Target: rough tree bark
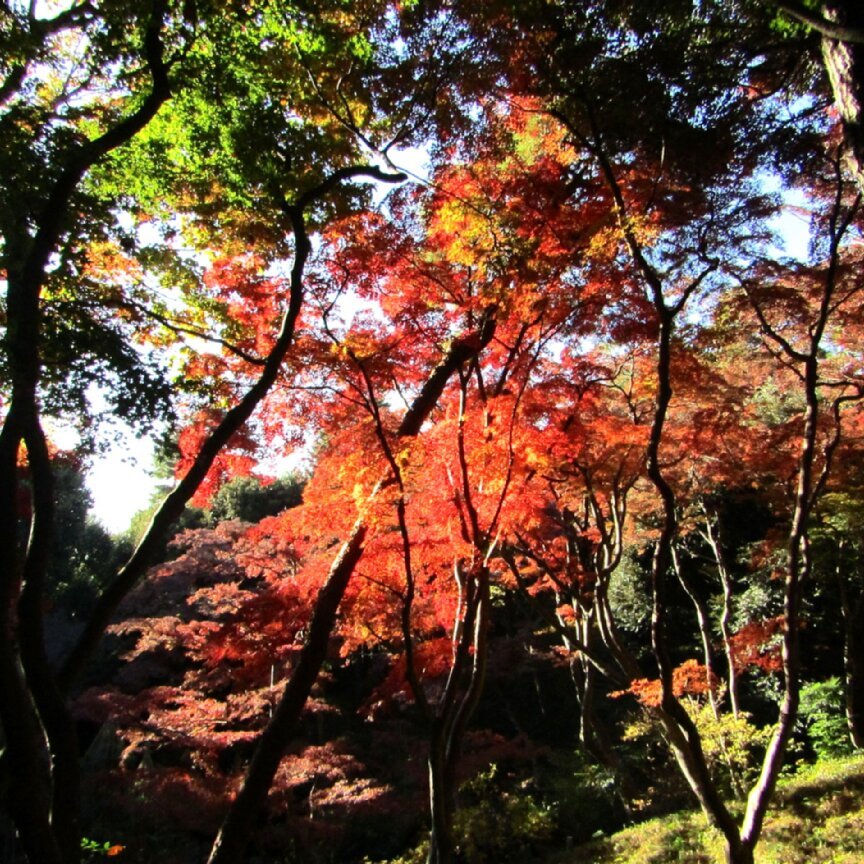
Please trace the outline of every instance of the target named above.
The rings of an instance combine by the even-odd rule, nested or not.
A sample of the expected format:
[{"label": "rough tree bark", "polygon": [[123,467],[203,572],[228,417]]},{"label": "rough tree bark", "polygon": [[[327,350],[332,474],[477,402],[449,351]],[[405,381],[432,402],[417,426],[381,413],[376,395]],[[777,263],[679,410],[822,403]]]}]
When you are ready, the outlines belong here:
[{"label": "rough tree bark", "polygon": [[864,8],[858,0],[824,0],[817,9],[796,0],[784,0],[775,4],[782,11],[807,25],[820,35],[822,61],[830,84],[835,104],[843,124],[844,135],[848,148],[848,159],[859,188],[864,193]]}]

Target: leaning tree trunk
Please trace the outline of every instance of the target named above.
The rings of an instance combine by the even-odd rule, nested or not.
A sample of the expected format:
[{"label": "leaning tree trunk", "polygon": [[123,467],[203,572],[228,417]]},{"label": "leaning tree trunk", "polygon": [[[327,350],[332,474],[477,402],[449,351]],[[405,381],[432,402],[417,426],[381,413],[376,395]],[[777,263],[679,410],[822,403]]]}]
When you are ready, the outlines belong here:
[{"label": "leaning tree trunk", "polygon": [[[280,762],[325,658],[326,649],[340,603],[354,570],[362,555],[367,528],[365,517],[362,513],[336,558],[316,601],[305,646],[284,690],[270,723],[262,734],[242,785],[216,837],[207,864],[238,864],[242,859],[257,817],[264,803]],[[484,349],[494,334],[496,323],[494,307],[490,307],[484,315],[478,330],[452,343],[448,351],[431,373],[404,416],[396,433],[398,438],[409,438],[417,435],[430,412],[435,408],[444,389],[454,372]],[[388,476],[375,487],[373,497],[395,480]]]}]

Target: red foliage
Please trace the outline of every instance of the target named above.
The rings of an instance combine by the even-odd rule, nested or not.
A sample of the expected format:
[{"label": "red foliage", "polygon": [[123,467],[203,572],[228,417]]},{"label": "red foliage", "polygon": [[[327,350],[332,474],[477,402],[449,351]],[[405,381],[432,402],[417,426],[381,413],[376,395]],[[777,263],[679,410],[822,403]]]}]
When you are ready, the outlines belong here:
[{"label": "red foliage", "polygon": [[[255,456],[258,444],[248,431],[236,433],[230,442],[219,452],[204,479],[199,486],[190,503],[197,507],[206,507],[221,486],[230,479],[251,475],[259,462]],[[214,409],[199,411],[192,423],[181,431],[178,440],[180,458],[175,468],[175,475],[178,479],[184,476],[195,460],[219,419],[219,414]]]},{"label": "red foliage", "polygon": [[[678,698],[683,696],[700,697],[716,689],[719,683],[714,673],[691,658],[673,670],[672,691],[674,696]],[[635,679],[626,690],[616,691],[610,694],[614,699],[629,694],[633,694],[642,705],[654,708],[659,707],[662,701],[662,687],[659,679]]]},{"label": "red foliage", "polygon": [[733,634],[730,640],[736,671],[742,672],[750,668],[757,668],[766,673],[774,673],[782,671],[782,660],[780,642],[784,625],[783,615],[774,618],[752,621]]}]

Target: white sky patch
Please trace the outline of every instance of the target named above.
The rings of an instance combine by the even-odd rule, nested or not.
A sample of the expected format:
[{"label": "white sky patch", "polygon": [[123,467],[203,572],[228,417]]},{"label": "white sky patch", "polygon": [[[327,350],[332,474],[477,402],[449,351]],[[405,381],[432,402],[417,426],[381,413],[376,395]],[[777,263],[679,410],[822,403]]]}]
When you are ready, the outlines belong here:
[{"label": "white sky patch", "polygon": [[761,178],[764,191],[769,194],[780,194],[782,202],[782,208],[779,214],[770,221],[770,227],[778,234],[780,243],[774,246],[773,251],[780,255],[804,262],[808,261],[811,235],[810,228],[810,211],[813,205],[803,190],[799,189],[782,188],[780,178],[768,175]]},{"label": "white sky patch", "polygon": [[429,176],[431,169],[431,157],[427,147],[407,147],[399,150],[392,150],[388,155],[393,168],[404,172],[413,180],[419,182],[429,182]]},{"label": "white sky patch", "polygon": [[[154,461],[153,456],[153,442],[148,438],[137,438],[130,427],[121,421],[111,419],[110,424],[117,441],[101,455],[93,459],[85,474],[85,482],[93,501],[90,514],[113,534],[120,533],[129,527],[133,515],[147,507],[156,488],[165,482],[153,478]],[[78,435],[72,428],[56,424],[46,417],[45,431],[51,441],[61,449],[74,449],[78,443]]]},{"label": "white sky patch", "polygon": [[129,527],[133,515],[147,507],[156,488],[164,482],[153,478],[153,443],[148,439],[136,439],[129,428],[127,437],[94,462],[86,477],[87,486],[93,498],[92,515],[112,533],[120,533]]},{"label": "white sky patch", "polygon": [[782,255],[787,256],[799,261],[806,262],[809,256],[810,232],[810,220],[806,214],[792,207],[786,207],[783,212],[772,220],[772,226],[779,234],[782,244],[779,249]]}]

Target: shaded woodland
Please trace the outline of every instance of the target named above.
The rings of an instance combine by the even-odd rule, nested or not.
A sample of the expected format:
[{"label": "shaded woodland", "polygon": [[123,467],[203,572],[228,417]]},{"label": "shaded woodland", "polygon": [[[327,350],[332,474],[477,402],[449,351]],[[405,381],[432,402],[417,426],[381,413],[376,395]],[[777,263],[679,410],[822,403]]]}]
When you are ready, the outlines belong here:
[{"label": "shaded woodland", "polygon": [[[89,1],[0,5],[0,327],[0,827],[2,863],[71,864],[108,857],[137,862],[520,862],[684,806],[699,806],[730,864],[753,864],[778,780],[801,765],[860,750],[864,742],[864,405],[864,117],[864,14],[855,3],[504,0],[492,2]],[[87,469],[116,435],[113,417],[157,443],[165,493],[114,538],[88,515]],[[56,445],[59,429],[77,432],[73,449]]]}]

